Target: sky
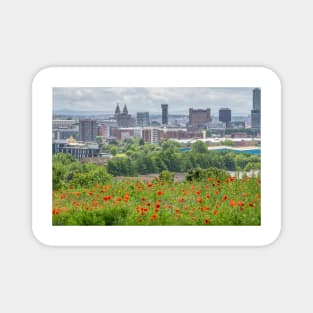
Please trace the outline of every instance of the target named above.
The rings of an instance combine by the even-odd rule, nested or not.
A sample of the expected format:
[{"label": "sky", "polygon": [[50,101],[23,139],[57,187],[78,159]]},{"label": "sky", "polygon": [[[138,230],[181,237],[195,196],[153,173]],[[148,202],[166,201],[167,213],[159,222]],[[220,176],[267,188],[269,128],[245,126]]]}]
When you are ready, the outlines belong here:
[{"label": "sky", "polygon": [[252,108],[252,92],[253,88],[211,88],[207,87],[153,88],[116,88],[118,87],[111,88],[107,87],[101,88],[53,88],[53,112],[69,110],[76,112],[91,111],[109,113],[113,113],[117,104],[119,103],[121,110],[125,103],[130,114],[148,111],[151,113],[161,113],[161,103],[167,103],[169,114],[173,113],[188,114],[189,108],[200,109],[211,108],[211,115],[217,115],[219,108],[224,107],[230,108],[233,114],[244,115],[248,115]]}]

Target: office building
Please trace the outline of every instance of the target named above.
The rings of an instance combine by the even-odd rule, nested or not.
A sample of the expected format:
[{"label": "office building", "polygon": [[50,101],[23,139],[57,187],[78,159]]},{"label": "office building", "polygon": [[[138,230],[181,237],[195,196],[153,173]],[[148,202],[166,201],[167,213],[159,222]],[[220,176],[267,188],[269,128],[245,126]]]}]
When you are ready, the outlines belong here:
[{"label": "office building", "polygon": [[206,128],[211,120],[211,111],[209,108],[205,109],[196,109],[190,108],[189,111],[189,127],[197,129],[198,128]]},{"label": "office building", "polygon": [[150,126],[150,123],[149,112],[137,112],[137,126],[140,127],[145,127]]},{"label": "office building", "polygon": [[79,140],[85,142],[94,142],[96,141],[97,131],[97,125],[96,120],[90,119],[83,119],[79,120]]},{"label": "office building", "polygon": [[163,125],[167,125],[168,123],[168,104],[161,104],[162,112],[162,123]]},{"label": "office building", "polygon": [[254,89],[253,90],[253,110],[256,110],[261,111],[261,89],[257,88],[256,88]]},{"label": "office building", "polygon": [[261,127],[261,90],[262,89],[256,88],[254,89],[253,90],[253,108],[251,111],[251,128],[256,129],[254,130],[260,131]]},{"label": "office building", "polygon": [[226,127],[226,128],[230,127],[231,117],[231,109],[227,108],[221,108],[219,111],[219,121],[225,123]]}]

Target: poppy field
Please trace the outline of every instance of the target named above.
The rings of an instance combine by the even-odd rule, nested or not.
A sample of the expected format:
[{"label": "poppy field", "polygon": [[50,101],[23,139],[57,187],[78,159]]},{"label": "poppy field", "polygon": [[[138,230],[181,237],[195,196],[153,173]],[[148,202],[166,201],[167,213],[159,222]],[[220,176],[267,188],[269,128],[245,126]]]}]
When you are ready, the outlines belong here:
[{"label": "poppy field", "polygon": [[114,181],[106,185],[97,184],[92,187],[86,188],[73,187],[53,191],[52,223],[56,226],[69,225],[76,225],[85,226],[89,225],[110,226],[118,225],[123,226],[134,225],[138,226],[187,225],[203,226],[224,225],[261,225],[261,182],[259,177],[238,177],[230,176],[224,179],[210,177],[204,180],[197,181],[165,182],[157,179],[147,182],[130,180]]}]

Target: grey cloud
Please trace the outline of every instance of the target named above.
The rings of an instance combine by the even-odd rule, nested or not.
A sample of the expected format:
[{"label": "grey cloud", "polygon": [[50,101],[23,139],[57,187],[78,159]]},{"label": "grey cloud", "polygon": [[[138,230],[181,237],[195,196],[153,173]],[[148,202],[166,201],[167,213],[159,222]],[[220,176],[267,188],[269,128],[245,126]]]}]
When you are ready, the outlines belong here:
[{"label": "grey cloud", "polygon": [[212,113],[215,115],[220,107],[230,107],[235,114],[249,114],[252,107],[252,88],[203,88],[205,87],[189,88],[111,88],[106,87],[102,88],[53,88],[53,110],[73,110],[80,111],[89,110],[108,112],[113,112],[117,103],[123,104],[126,103],[130,112],[134,113],[138,111],[142,111],[159,112],[161,103],[169,103],[169,112],[188,113],[189,107],[198,108],[211,108]]}]

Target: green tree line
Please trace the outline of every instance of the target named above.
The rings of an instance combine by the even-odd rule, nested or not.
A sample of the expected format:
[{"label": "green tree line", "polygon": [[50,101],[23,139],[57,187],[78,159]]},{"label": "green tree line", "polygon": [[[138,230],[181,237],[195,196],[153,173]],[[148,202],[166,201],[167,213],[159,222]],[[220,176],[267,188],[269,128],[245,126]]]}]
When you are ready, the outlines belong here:
[{"label": "green tree line", "polygon": [[107,171],[114,176],[136,176],[140,174],[159,173],[165,170],[172,172],[186,172],[191,169],[196,168],[200,168],[204,169],[211,168],[216,168],[231,171],[246,171],[260,169],[260,156],[247,154],[237,154],[233,152],[208,151],[206,144],[200,141],[193,143],[189,152],[183,152],[179,150],[180,144],[171,140],[163,142],[160,146],[147,144],[143,145],[132,143],[128,143],[126,148],[120,148],[120,152],[124,152],[126,156],[122,157],[115,157],[108,161]]}]

